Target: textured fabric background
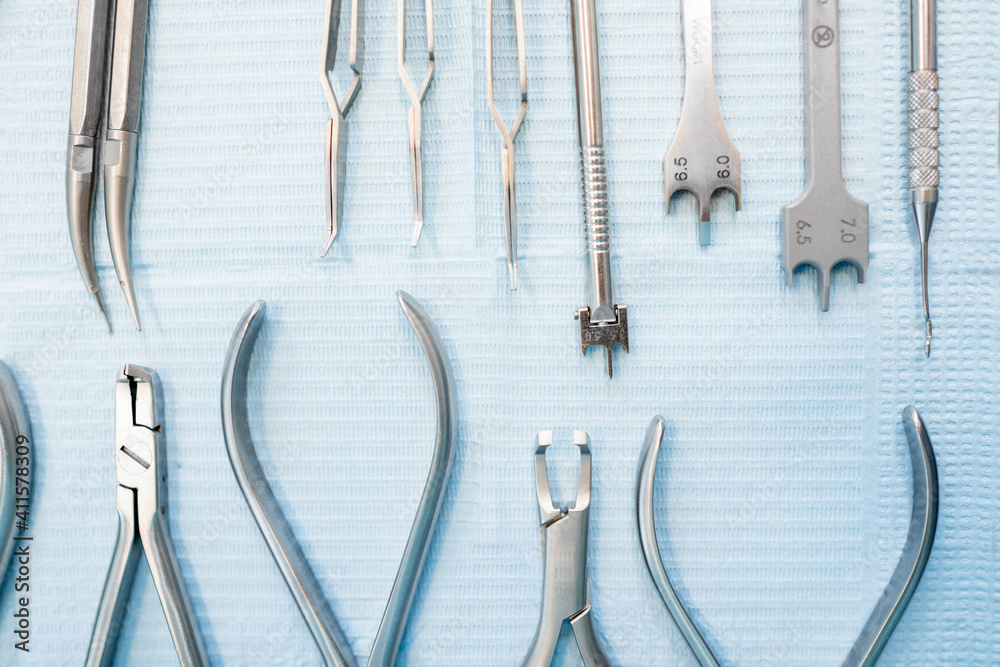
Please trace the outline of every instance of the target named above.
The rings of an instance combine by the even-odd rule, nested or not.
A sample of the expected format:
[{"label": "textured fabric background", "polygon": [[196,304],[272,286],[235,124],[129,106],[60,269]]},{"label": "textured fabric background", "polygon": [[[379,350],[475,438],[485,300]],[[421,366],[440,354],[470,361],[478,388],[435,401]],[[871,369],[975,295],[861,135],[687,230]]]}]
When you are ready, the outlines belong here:
[{"label": "textured fabric background", "polygon": [[[677,126],[684,84],[679,1],[600,0],[601,66],[610,173],[617,294],[630,310],[632,353],[615,352],[616,379],[608,381],[597,350],[582,359],[572,313],[585,302],[570,33],[567,0],[525,2],[530,106],[517,146],[521,290],[508,292],[502,238],[498,134],[485,105],[484,2],[436,1],[437,71],[424,107],[426,223],[421,246],[412,250],[405,98],[395,66],[395,1],[368,0],[363,89],[351,114],[344,229],[328,260],[317,259],[324,233],[322,145],[327,108],[317,79],[323,2],[300,0],[152,0],[131,252],[145,331],[135,332],[114,276],[99,203],[95,239],[100,275],[116,331],[110,337],[75,268],[65,227],[64,162],[76,9],[74,0],[3,0],[0,5],[0,349],[22,386],[37,442],[32,514],[31,654],[14,651],[11,583],[0,594],[0,661],[75,666],[84,656],[115,537],[112,383],[123,361],[155,367],[164,382],[171,522],[179,563],[214,665],[315,665],[319,656],[240,493],[223,447],[218,398],[222,362],[235,322],[254,298],[269,300],[268,318],[251,367],[250,423],[269,479],[358,656],[370,649],[426,474],[433,434],[433,393],[423,357],[392,295],[402,287],[423,301],[437,323],[456,371],[460,436],[451,484],[400,655],[400,665],[515,665],[527,650],[537,622],[542,571],[531,455],[536,431],[557,429],[549,464],[557,498],[570,501],[577,479],[571,428],[590,431],[595,465],[589,570],[599,632],[616,665],[695,664],[643,569],[633,518],[635,467],[646,425],[659,412],[671,425],[658,479],[657,508],[665,564],[693,614],[725,665],[837,665],[844,658],[896,563],[908,524],[911,474],[898,412],[909,402],[921,408],[936,447],[942,494],[937,538],[927,572],[880,665],[1000,665],[1000,464],[997,460],[1000,237],[996,165],[998,4],[993,0],[940,0],[944,200],[933,236],[932,287],[937,338],[933,358],[923,360],[917,254],[904,192],[904,92],[907,2],[842,0],[844,171],[852,194],[871,203],[871,279],[857,286],[852,269],[836,273],[830,313],[820,313],[810,271],[785,288],[780,270],[779,213],[803,188],[801,9],[794,0],[715,0],[717,80],[725,122],[742,156],[744,211],[734,215],[729,197],[715,203],[714,245],[699,248],[691,197],[665,216],[661,162]],[[171,665],[177,661],[147,570],[140,565],[116,664]],[[512,119],[517,77],[508,2],[500,2],[497,29],[498,97]],[[407,20],[412,71],[422,75],[422,3],[413,2]],[[580,664],[567,634],[555,664]]]}]

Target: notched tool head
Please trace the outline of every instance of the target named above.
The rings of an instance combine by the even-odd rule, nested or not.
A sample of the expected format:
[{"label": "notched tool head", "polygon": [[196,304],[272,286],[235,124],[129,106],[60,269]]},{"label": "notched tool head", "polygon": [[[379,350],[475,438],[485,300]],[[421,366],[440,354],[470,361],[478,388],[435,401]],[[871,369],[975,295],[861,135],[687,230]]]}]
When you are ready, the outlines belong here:
[{"label": "notched tool head", "polygon": [[864,283],[869,262],[869,206],[851,196],[839,183],[840,187],[817,191],[818,185],[811,187],[801,199],[783,208],[783,265],[788,286],[794,284],[794,271],[802,265],[813,266],[818,273],[821,309],[825,312],[829,310],[831,274],[834,268],[841,263],[848,263],[856,267],[858,283]]},{"label": "notched tool head", "polygon": [[713,122],[699,120],[696,127],[691,126],[682,114],[681,124],[664,161],[667,213],[670,213],[671,200],[676,193],[687,192],[696,197],[699,209],[699,239],[702,246],[710,245],[711,239],[710,230],[712,198],[720,191],[730,191],[735,199],[735,210],[741,210],[741,170],[739,153],[730,139],[720,116]]},{"label": "notched tool head", "polygon": [[[154,371],[126,363],[120,371],[116,385],[116,417],[115,440],[117,480],[122,486],[139,489],[151,494],[155,506],[161,504],[157,497],[162,496],[160,462],[163,457],[162,442],[160,438],[161,407],[159,379]],[[153,475],[143,474],[152,469]]]},{"label": "notched tool head", "polygon": [[578,447],[581,458],[577,497],[571,505],[553,503],[547,474],[546,451],[553,443],[553,431],[547,430],[539,432],[536,438],[535,463],[536,491],[543,525],[568,512],[580,512],[589,508],[591,497],[592,471],[591,465],[591,451],[589,447],[589,435],[583,430],[573,430],[573,444]]},{"label": "notched tool head", "polygon": [[623,346],[627,354],[629,351],[627,305],[614,306],[616,322],[600,323],[591,323],[591,311],[589,307],[580,309],[575,316],[580,323],[581,346],[583,355],[586,355],[588,348],[595,346],[601,346],[606,349],[607,357],[608,374],[609,378],[613,377],[612,349],[617,345]]}]

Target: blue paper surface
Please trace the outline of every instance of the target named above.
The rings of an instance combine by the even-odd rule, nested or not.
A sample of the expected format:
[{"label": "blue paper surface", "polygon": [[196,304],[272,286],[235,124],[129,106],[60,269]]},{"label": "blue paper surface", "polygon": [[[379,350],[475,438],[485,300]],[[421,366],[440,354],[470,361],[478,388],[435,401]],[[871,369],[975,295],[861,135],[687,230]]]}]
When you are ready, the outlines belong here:
[{"label": "blue paper surface", "polygon": [[[801,8],[798,2],[715,0],[716,71],[721,110],[743,161],[743,210],[736,214],[727,196],[714,203],[713,245],[697,246],[694,199],[682,197],[664,214],[662,162],[682,110],[683,68],[679,1],[597,0],[617,296],[629,306],[631,353],[616,352],[613,382],[598,351],[581,358],[574,313],[586,300],[568,1],[538,0],[525,4],[530,102],[516,145],[520,290],[508,291],[503,241],[498,134],[485,103],[484,2],[434,2],[436,75],[424,105],[425,228],[419,248],[412,249],[405,95],[396,70],[396,2],[367,1],[362,90],[351,112],[343,227],[329,259],[317,259],[324,236],[322,141],[328,112],[318,79],[323,5],[302,0],[151,1],[131,255],[144,331],[135,332],[114,276],[99,202],[94,219],[98,269],[116,331],[109,335],[75,268],[66,227],[64,165],[76,8],[74,0],[4,0],[0,10],[0,353],[21,383],[37,443],[31,514],[31,653],[14,650],[14,593],[9,573],[0,594],[0,661],[19,664],[78,664],[84,659],[115,536],[112,385],[122,362],[154,367],[163,381],[169,470],[169,517],[179,561],[213,665],[315,665],[320,658],[234,480],[219,427],[219,385],[226,346],[241,313],[257,297],[270,305],[250,371],[250,424],[269,480],[358,657],[370,650],[425,478],[433,439],[434,399],[423,356],[393,296],[404,288],[427,305],[452,359],[458,392],[459,442],[451,483],[399,657],[400,665],[516,665],[529,647],[539,612],[542,568],[532,462],[535,432],[557,429],[549,469],[557,499],[571,501],[577,468],[570,430],[588,430],[595,458],[589,570],[597,628],[617,665],[695,664],[644,570],[634,520],[634,471],[649,418],[661,412],[671,428],[659,466],[656,505],[664,562],[690,612],[726,665],[837,665],[843,660],[896,564],[910,518],[910,468],[898,412],[909,402],[921,409],[936,448],[942,492],[937,540],[923,579],[880,665],[997,665],[1000,652],[1000,467],[996,452],[1000,355],[1000,231],[997,192],[997,73],[1000,6],[988,0],[939,1],[943,200],[931,241],[935,354],[924,360],[917,251],[906,202],[904,73],[907,68],[907,2],[841,1],[844,171],[850,192],[872,205],[869,282],[858,286],[852,270],[837,270],[830,313],[819,312],[814,275],[805,270],[786,288],[780,268],[780,210],[804,188]],[[140,563],[116,664],[174,665],[177,659],[146,566]],[[497,3],[496,93],[509,122],[516,111],[516,61],[508,1]],[[424,73],[422,3],[410,2],[407,23],[411,76]],[[580,664],[572,636],[565,636],[554,664]]]}]

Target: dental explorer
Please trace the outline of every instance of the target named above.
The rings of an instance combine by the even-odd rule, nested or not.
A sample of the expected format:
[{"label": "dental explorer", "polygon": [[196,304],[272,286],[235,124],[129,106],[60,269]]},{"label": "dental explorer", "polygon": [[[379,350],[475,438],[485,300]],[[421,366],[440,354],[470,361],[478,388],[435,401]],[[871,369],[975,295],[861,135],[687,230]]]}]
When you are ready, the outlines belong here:
[{"label": "dental explorer", "polygon": [[926,330],[925,355],[930,357],[932,332],[928,287],[928,245],[939,197],[939,109],[937,52],[936,0],[910,0],[910,70],[907,77],[908,139],[908,182],[914,220],[919,237],[922,284],[922,296]]}]

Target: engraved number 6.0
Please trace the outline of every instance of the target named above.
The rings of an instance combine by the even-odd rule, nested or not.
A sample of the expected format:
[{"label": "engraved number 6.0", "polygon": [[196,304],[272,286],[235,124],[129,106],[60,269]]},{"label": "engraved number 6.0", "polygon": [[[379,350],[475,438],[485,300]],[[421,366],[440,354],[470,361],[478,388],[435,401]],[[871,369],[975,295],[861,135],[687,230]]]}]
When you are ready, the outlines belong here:
[{"label": "engraved number 6.0", "polygon": [[717,158],[717,163],[723,167],[717,172],[717,176],[721,179],[729,178],[730,174],[730,170],[727,168],[730,162],[730,158],[726,155],[722,155]]}]

